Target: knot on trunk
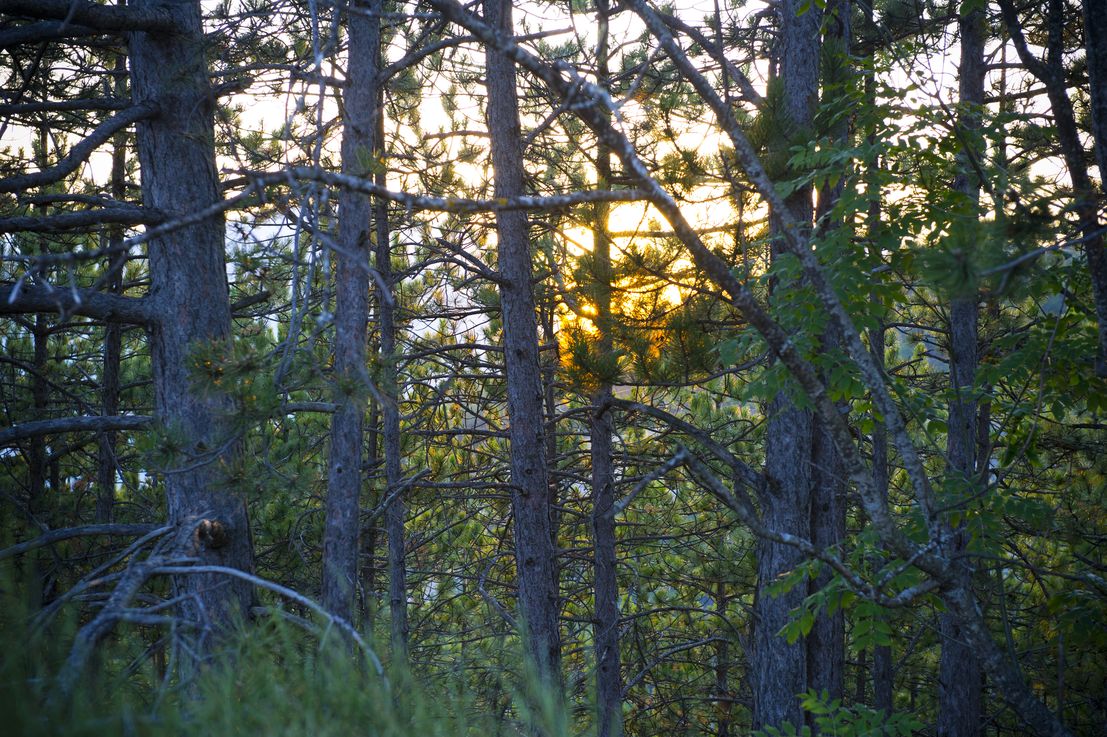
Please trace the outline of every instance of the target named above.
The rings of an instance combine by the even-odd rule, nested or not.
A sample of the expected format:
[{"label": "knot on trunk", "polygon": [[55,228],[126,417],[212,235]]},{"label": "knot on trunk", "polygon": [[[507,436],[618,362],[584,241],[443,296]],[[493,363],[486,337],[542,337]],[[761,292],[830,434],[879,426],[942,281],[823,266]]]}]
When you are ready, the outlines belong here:
[{"label": "knot on trunk", "polygon": [[200,520],[196,527],[195,536],[198,544],[209,549],[220,549],[230,542],[230,529],[222,520],[205,518]]}]

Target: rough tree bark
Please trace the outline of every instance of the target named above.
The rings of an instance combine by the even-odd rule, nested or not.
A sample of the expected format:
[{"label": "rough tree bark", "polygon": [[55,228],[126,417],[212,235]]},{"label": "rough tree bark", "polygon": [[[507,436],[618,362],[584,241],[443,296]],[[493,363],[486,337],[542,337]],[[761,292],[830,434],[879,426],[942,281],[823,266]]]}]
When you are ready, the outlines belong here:
[{"label": "rough tree bark", "polygon": [[[376,515],[371,515],[367,520],[363,515],[360,536],[360,582],[362,626],[367,629],[373,629],[373,619],[377,606],[377,555],[379,532]],[[366,468],[379,469],[380,459],[379,443],[380,429],[380,417],[379,406],[376,398],[371,398],[369,404],[368,422],[366,431],[367,443]],[[367,506],[372,510],[384,499],[383,488],[375,484],[371,484],[368,489],[369,497]]]},{"label": "rough tree bark", "polygon": [[[753,722],[756,729],[790,722],[797,727],[805,723],[797,696],[808,688],[806,644],[802,641],[790,645],[778,633],[791,620],[791,611],[801,605],[808,592],[804,584],[776,597],[767,592],[779,577],[805,562],[804,554],[793,547],[762,539],[758,544],[758,581],[754,612],[754,629],[751,677],[753,688]],[[764,526],[810,540],[810,510],[813,480],[813,421],[811,411],[799,408],[783,391],[772,402],[768,411],[765,472],[768,481],[761,505]],[[779,82],[783,89],[783,113],[789,140],[810,129],[817,104],[821,14],[815,6],[800,15],[801,0],[785,0],[780,5],[781,21]],[[795,191],[786,204],[807,231],[812,220],[812,193],[809,186]],[[774,244],[773,258],[778,259],[784,251]]]},{"label": "rough tree bark", "polygon": [[[976,402],[973,394],[978,354],[978,313],[976,289],[971,285],[968,293],[956,295],[951,299],[949,319],[951,401],[949,407],[947,446],[947,473],[966,489],[976,478],[977,421]],[[965,639],[962,622],[950,612],[940,615],[941,652],[939,674],[939,709],[937,731],[938,737],[977,737],[981,728],[981,667],[975,651]],[[965,142],[960,158],[960,168],[955,187],[966,198],[965,219],[975,221],[978,216],[980,182],[977,173],[980,150],[976,143],[984,97],[984,57],[985,27],[983,10],[977,9],[960,16],[959,110],[957,123]],[[952,553],[963,551],[967,541],[963,530],[953,534]]]},{"label": "rough tree bark", "polygon": [[[337,256],[334,352],[334,373],[339,404],[331,423],[323,560],[322,603],[331,613],[348,620],[351,614],[357,573],[362,454],[364,442],[364,419],[369,378],[366,371],[369,294],[373,284],[370,276],[371,204],[369,195],[343,188],[339,196],[339,224],[338,243],[343,251]],[[347,81],[343,96],[345,112],[341,148],[343,173],[361,177],[368,176],[378,109],[376,87],[379,46],[379,19],[357,11],[347,13],[348,48]]]},{"label": "rough tree bark", "polygon": [[[148,246],[155,319],[150,337],[157,415],[171,434],[179,434],[186,449],[177,467],[164,476],[171,523],[202,516],[214,524],[201,526],[194,554],[205,565],[218,565],[249,571],[253,569],[253,548],[244,500],[227,486],[219,471],[223,461],[233,462],[236,444],[230,425],[231,402],[216,393],[196,390],[191,370],[195,348],[229,349],[231,334],[230,307],[224,253],[224,220],[219,214],[155,238]],[[215,165],[213,115],[215,100],[208,79],[199,0],[138,0],[127,7],[168,18],[175,33],[140,31],[129,34],[132,92],[135,102],[155,102],[161,113],[136,125],[136,140],[142,180],[143,204],[173,217],[188,214],[222,199]],[[245,581],[207,574],[177,578],[175,586],[184,597],[182,607],[192,619],[209,620],[217,630],[248,610],[253,588]]]},{"label": "rough tree bark", "polygon": [[[496,213],[498,259],[509,430],[515,551],[518,582],[518,608],[526,633],[527,652],[542,677],[552,683],[559,682],[560,641],[558,626],[558,593],[554,586],[555,552],[550,535],[549,492],[538,341],[533,292],[527,218],[525,212],[500,210]],[[496,197],[510,197],[524,194],[525,186],[514,62],[489,46],[486,53],[488,98],[487,109]],[[506,34],[513,35],[511,0],[484,0],[485,16],[490,26]]]}]

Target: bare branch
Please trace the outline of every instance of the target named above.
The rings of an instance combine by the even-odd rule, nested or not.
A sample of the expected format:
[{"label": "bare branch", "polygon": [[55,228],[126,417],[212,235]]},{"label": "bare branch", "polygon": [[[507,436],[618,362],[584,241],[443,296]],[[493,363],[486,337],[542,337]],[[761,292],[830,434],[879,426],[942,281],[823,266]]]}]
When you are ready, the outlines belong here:
[{"label": "bare branch", "polygon": [[640,403],[612,397],[609,401],[611,405],[627,411],[636,411],[652,417],[689,436],[717,458],[727,464],[743,483],[758,493],[764,490],[765,482],[764,476],[742,461],[713,439],[709,433],[661,409]]},{"label": "bare branch", "polygon": [[[144,102],[127,109],[108,119],[95,128],[89,135],[71,149],[68,155],[55,165],[41,171],[24,174],[0,180],[0,193],[17,192],[58,181],[74,171],[88,158],[95,149],[107,141],[118,131],[136,122],[157,114],[158,108],[154,102]],[[0,0],[0,11],[4,1]]]},{"label": "bare branch", "polygon": [[711,636],[703,639],[674,646],[663,651],[640,671],[629,679],[623,688],[624,699],[631,689],[635,686],[654,668],[673,655],[710,644],[719,641],[725,641],[725,637]]},{"label": "bare branch", "polygon": [[[118,416],[79,416],[33,421],[14,425],[0,431],[0,447],[6,447],[31,438],[70,432],[101,432],[145,430],[154,421],[155,417],[143,415],[122,415]],[[334,403],[302,401],[284,403],[274,410],[274,416],[302,412],[332,413],[337,409]],[[405,487],[414,483],[426,473],[404,482]]]},{"label": "bare branch", "polygon": [[333,625],[358,646],[372,664],[377,674],[384,676],[383,666],[373,650],[349,622],[328,612],[325,608],[313,600],[289,588],[239,569],[216,565],[167,565],[156,568],[153,572],[159,574],[179,575],[202,574],[221,574],[241,579],[254,585],[274,592],[309,609]]},{"label": "bare branch", "polygon": [[247,296],[240,299],[231,304],[231,311],[233,315],[254,305],[265,302],[273,295],[267,290],[263,290],[255,294]]},{"label": "bare branch", "polygon": [[98,225],[109,224],[129,225],[148,224],[156,224],[165,220],[164,214],[135,206],[115,207],[62,213],[48,216],[22,216],[0,219],[0,233],[21,232],[56,233]]},{"label": "bare branch", "polygon": [[137,430],[145,429],[153,420],[151,416],[135,415],[122,415],[118,416],[83,416],[41,420],[17,424],[0,431],[0,447],[5,447],[27,439],[47,435],[71,432],[95,432]]},{"label": "bare branch", "polygon": [[293,167],[283,171],[263,174],[243,172],[255,182],[268,185],[287,183],[293,180],[315,181],[324,184],[373,195],[402,205],[412,210],[438,211],[459,213],[488,212],[503,210],[557,210],[582,204],[602,202],[634,202],[644,200],[645,194],[637,189],[619,190],[589,190],[561,194],[538,196],[520,195],[508,198],[473,199],[450,197],[438,197],[405,193],[387,189],[376,184],[372,180],[328,171],[312,167]]},{"label": "bare branch", "polygon": [[[377,76],[376,84],[382,85],[400,72],[413,66],[422,59],[444,49],[459,46],[474,41],[474,37],[466,36],[457,36],[440,40],[415,49],[402,58],[381,69]],[[534,40],[573,33],[574,29],[570,27],[554,29],[517,36],[517,40]]]},{"label": "bare branch", "polygon": [[338,407],[337,403],[325,402],[300,401],[296,402],[288,402],[281,405],[279,409],[279,414],[287,414],[303,412],[332,413],[336,411]]},{"label": "bare branch", "polygon": [[74,314],[106,321],[114,321],[145,325],[153,323],[157,316],[148,297],[137,298],[98,292],[83,289],[61,288],[50,285],[0,282],[0,315],[59,312],[65,314]]},{"label": "bare branch", "polygon": [[745,99],[759,109],[764,106],[764,100],[760,93],[754,87],[749,77],[727,58],[724,50],[720,48],[699,29],[686,23],[675,16],[667,13],[659,12],[658,16],[667,26],[688,36],[706,52],[711,58],[717,62],[738,85]]},{"label": "bare branch", "polygon": [[[51,100],[0,104],[0,115],[4,116],[37,113],[42,112],[61,112],[95,110],[101,110],[105,111],[126,109],[133,104],[131,100],[123,98],[78,98],[70,100]],[[4,35],[0,33],[0,40]]]},{"label": "bare branch", "polygon": [[148,558],[140,561],[132,559],[103,608],[91,621],[80,629],[58,679],[58,690],[53,698],[63,701],[69,697],[89,662],[96,646],[114,627],[121,618],[121,614],[135,597],[141,587],[163,561],[162,556],[152,555]]},{"label": "bare branch", "polygon": [[144,535],[157,529],[157,525],[149,524],[97,524],[91,525],[51,530],[33,539],[12,546],[0,551],[0,560],[21,555],[36,549],[77,537],[96,536],[133,536]]},{"label": "bare branch", "polygon": [[154,6],[147,6],[139,8],[97,4],[86,0],[0,0],[0,14],[13,15],[61,21],[65,24],[73,23],[92,27],[101,32],[141,31],[167,33],[177,32],[180,28],[175,16],[170,12]]},{"label": "bare branch", "polygon": [[[0,49],[6,49],[20,45],[44,42],[67,38],[95,36],[102,35],[101,31],[87,26],[70,24],[52,20],[27,24],[0,31]],[[14,107],[6,105],[1,107]]]},{"label": "bare branch", "polygon": [[388,490],[388,494],[386,498],[372,510],[365,523],[371,524],[384,514],[394,501],[407,489],[415,485],[423,478],[430,474],[430,469],[424,469],[414,475],[402,480],[393,488]]},{"label": "bare branch", "polygon": [[684,463],[687,453],[684,448],[680,448],[667,462],[658,467],[641,479],[631,491],[620,499],[606,512],[606,516],[613,518],[625,511],[637,496],[651,483],[661,478],[673,469]]}]

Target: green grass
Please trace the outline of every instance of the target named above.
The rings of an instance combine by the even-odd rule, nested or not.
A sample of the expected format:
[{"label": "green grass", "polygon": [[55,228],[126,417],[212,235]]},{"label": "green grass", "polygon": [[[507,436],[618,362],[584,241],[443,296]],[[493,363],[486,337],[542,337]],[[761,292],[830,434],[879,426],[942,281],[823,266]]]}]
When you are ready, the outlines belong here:
[{"label": "green grass", "polygon": [[98,735],[214,735],[221,737],[244,735],[333,737],[495,737],[536,733],[553,737],[568,734],[565,712],[552,697],[533,685],[494,705],[481,695],[468,667],[435,676],[433,688],[407,673],[390,668],[382,678],[360,658],[354,657],[336,633],[320,635],[273,617],[244,627],[224,640],[215,659],[185,682],[171,673],[165,678],[167,660],[152,658],[150,645],[166,633],[123,624],[103,643],[96,659],[69,700],[59,701],[55,681],[77,627],[73,620],[53,622],[48,632],[33,632],[26,608],[13,603],[9,594],[0,594],[0,701],[0,732],[21,737],[79,737]]}]

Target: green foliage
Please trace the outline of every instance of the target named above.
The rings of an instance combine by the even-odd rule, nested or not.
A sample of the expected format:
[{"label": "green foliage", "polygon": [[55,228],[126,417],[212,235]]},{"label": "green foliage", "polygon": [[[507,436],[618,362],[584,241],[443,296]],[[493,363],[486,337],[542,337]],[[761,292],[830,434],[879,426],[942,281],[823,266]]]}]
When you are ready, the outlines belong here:
[{"label": "green foliage", "polygon": [[[809,131],[799,130],[786,110],[783,85],[782,81],[777,78],[770,81],[765,91],[763,105],[751,122],[747,130],[747,136],[758,151],[761,158],[761,162],[768,176],[775,182],[793,182],[796,172],[793,166],[791,153],[794,146],[805,145],[809,139]],[[792,184],[786,184],[783,191],[788,191]]]},{"label": "green foliage", "polygon": [[[911,737],[927,726],[911,715],[898,713],[889,714],[861,705],[845,706],[840,699],[829,699],[828,694],[809,691],[799,696],[803,709],[812,716],[812,722],[818,734],[840,737]],[[808,725],[797,727],[788,721],[779,726],[769,726],[751,733],[752,737],[809,737],[815,733]]]},{"label": "green foliage", "polygon": [[[99,667],[66,710],[39,716],[75,627],[97,609],[98,599],[47,635],[26,635],[20,617],[2,618],[6,647],[0,691],[18,733],[515,734],[535,721],[547,734],[588,734],[594,612],[588,427],[598,386],[676,415],[758,472],[766,451],[766,408],[782,393],[804,408],[811,404],[761,338],[698,270],[656,211],[630,205],[580,206],[529,214],[553,484],[568,705],[529,678],[491,599],[510,612],[517,596],[500,304],[491,214],[418,212],[391,205],[399,336],[398,370],[404,475],[428,471],[405,495],[415,677],[391,673],[392,687],[354,667],[338,643],[267,621],[242,636],[191,686],[158,669],[167,630],[122,626],[105,645]],[[1008,643],[1035,690],[1065,676],[1065,717],[1089,735],[1099,728],[1098,694],[1106,692],[1104,562],[1107,384],[1093,374],[1096,329],[1071,192],[1054,171],[1056,129],[1030,91],[995,87],[977,133],[954,129],[946,82],[925,68],[954,36],[943,4],[879,0],[875,26],[854,21],[854,56],[824,44],[819,111],[810,130],[785,125],[782,80],[774,77],[757,112],[694,42],[686,46],[749,135],[782,196],[814,189],[820,206],[812,247],[827,279],[884,364],[885,377],[946,521],[962,527],[976,588],[996,642]],[[335,190],[300,181],[229,212],[231,300],[271,295],[234,319],[234,341],[196,346],[189,365],[196,394],[222,402],[241,450],[213,475],[248,501],[259,571],[308,594],[318,588],[330,421],[326,413],[291,411],[289,405],[355,400],[366,414],[359,621],[364,632],[387,638],[379,407],[372,388],[386,366],[374,357],[354,376],[334,376],[333,350]],[[746,654],[756,580],[756,540],[681,467],[643,486],[618,518],[618,577],[627,695],[628,734],[739,733],[748,726]],[[692,216],[707,203],[723,215],[701,237],[763,304],[826,383],[865,462],[875,456],[882,418],[852,358],[837,346],[827,315],[794,257],[773,251],[772,225],[705,108],[665,54],[637,29],[613,33],[612,113],[648,169]],[[220,160],[253,170],[308,163],[336,171],[342,117],[302,74],[343,43],[342,19],[321,5],[318,28],[292,6],[245,0],[207,6],[213,78],[232,84],[245,69],[265,70],[247,96],[220,97],[218,145]],[[385,99],[388,152],[378,160],[362,149],[349,164],[369,174],[386,168],[390,187],[441,196],[490,196],[479,49],[447,39],[437,20],[387,6],[385,59],[448,42],[389,78]],[[935,714],[938,594],[919,595],[906,607],[885,610],[810,560],[774,581],[768,595],[801,592],[803,601],[779,635],[798,646],[821,615],[845,614],[848,679],[868,677],[862,662],[877,648],[891,648],[896,664],[895,700],[924,722]],[[2,321],[4,420],[14,422],[98,412],[103,325],[52,314]],[[92,521],[99,436],[89,433],[5,448],[0,537],[23,541],[42,530]],[[556,107],[533,75],[518,75],[529,194],[588,190],[597,185],[595,137],[566,107]],[[981,469],[974,475],[949,474],[945,454],[950,431],[948,301],[974,295],[979,305],[979,369],[970,388],[982,420]],[[181,427],[157,425],[145,433],[118,434],[115,522],[163,520],[162,475],[197,455]],[[727,485],[734,474],[693,438],[646,415],[613,410],[617,498],[623,498],[682,445],[700,454]],[[121,74],[78,75],[118,56],[97,38],[95,49],[39,47],[43,70],[26,78],[25,101],[99,96],[106,80],[126,99]],[[833,549],[860,579],[892,597],[926,581],[921,571],[880,546],[850,487],[846,538]],[[47,603],[116,549],[113,542],[77,538],[21,559],[17,586]],[[905,734],[917,721],[803,694],[809,726],[769,728],[763,734]],[[760,51],[774,45],[776,17],[738,2],[702,26],[728,49],[751,49],[746,68],[762,71]],[[51,129],[22,153],[3,151],[2,170],[43,169],[104,115],[26,117]],[[14,234],[4,241],[3,280],[17,280],[29,255],[96,251],[110,233]],[[123,336],[120,413],[152,414],[155,407],[145,335],[128,329]],[[929,532],[897,450],[890,452],[888,505],[900,535],[925,544]],[[104,195],[84,167],[61,182],[0,200],[6,218],[36,214],[24,195]],[[531,40],[525,45],[592,76],[591,35]],[[33,278],[85,287],[102,283],[104,264],[80,259],[43,265]],[[589,253],[589,230],[605,217],[625,233],[611,238],[613,263],[607,267]],[[147,257],[136,249],[123,277],[125,296],[146,294]],[[981,202],[958,191],[970,143]],[[991,689],[987,714],[1000,732],[1018,729]],[[1086,106],[1079,53],[1069,70],[1078,109]],[[283,111],[254,125],[253,98]],[[1031,42],[1044,41],[1035,6],[1026,7]],[[1066,17],[1065,45],[1079,47],[1080,22]],[[608,187],[634,184],[617,163]],[[601,339],[597,306],[613,305]],[[124,200],[138,192],[130,160]],[[371,356],[380,336],[372,325],[365,336]],[[573,1],[574,12],[592,15],[595,5]],[[163,581],[145,593],[170,597]]]}]

